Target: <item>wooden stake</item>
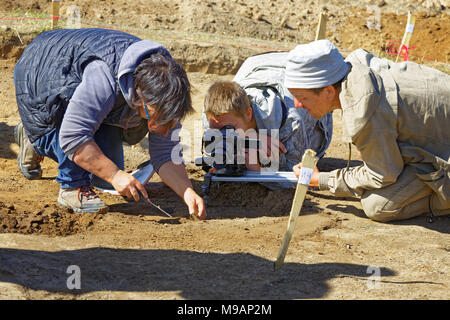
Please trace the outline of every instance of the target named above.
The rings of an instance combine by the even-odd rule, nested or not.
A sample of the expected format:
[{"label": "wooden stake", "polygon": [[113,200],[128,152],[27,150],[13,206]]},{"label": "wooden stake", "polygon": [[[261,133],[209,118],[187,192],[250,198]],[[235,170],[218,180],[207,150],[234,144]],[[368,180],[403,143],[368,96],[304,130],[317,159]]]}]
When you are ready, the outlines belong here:
[{"label": "wooden stake", "polygon": [[404,46],[408,47],[414,28],[416,17],[409,12],[408,13],[408,20],[406,26],[404,35],[398,53],[396,60],[397,63],[399,58],[401,51],[402,53],[403,46]]},{"label": "wooden stake", "polygon": [[52,29],[57,29],[58,27],[58,20],[60,16],[60,0],[52,0]]},{"label": "wooden stake", "polygon": [[326,37],[326,24],[327,20],[326,15],[322,11],[319,16],[319,22],[317,27],[315,40],[319,40],[327,38]]},{"label": "wooden stake", "polygon": [[316,160],[315,158],[316,152],[308,148],[303,156],[301,170],[295,193],[290,213],[290,216],[287,228],[282,245],[279,252],[277,259],[274,264],[275,270],[278,270],[283,265],[290,241],[294,232],[295,224],[301,210],[311,178],[314,166],[315,166]]}]

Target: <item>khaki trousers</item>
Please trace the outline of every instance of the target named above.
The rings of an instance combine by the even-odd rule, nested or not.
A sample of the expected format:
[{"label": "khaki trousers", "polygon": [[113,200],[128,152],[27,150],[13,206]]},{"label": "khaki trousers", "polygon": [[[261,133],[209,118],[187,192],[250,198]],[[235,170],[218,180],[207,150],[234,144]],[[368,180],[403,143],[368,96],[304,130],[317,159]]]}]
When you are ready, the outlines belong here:
[{"label": "khaki trousers", "polygon": [[367,191],[362,195],[361,202],[364,211],[369,218],[376,221],[384,222],[411,218],[431,211],[434,216],[450,214],[450,179],[449,174],[441,170],[427,174],[417,174],[417,169],[411,165],[406,165],[395,183],[386,187],[374,190]]}]

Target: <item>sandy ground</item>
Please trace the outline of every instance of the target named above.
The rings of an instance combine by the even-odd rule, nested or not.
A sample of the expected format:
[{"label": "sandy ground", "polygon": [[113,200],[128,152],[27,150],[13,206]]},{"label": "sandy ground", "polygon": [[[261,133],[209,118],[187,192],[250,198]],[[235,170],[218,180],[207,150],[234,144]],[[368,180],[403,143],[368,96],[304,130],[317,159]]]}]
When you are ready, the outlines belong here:
[{"label": "sandy ground", "polygon": [[[14,65],[26,44],[44,27],[35,20],[31,22],[3,19],[7,17],[36,16],[50,7],[48,1],[5,1],[0,14],[0,86],[0,299],[336,299],[449,299],[450,218],[442,217],[430,224],[424,216],[405,221],[385,224],[374,222],[366,218],[357,199],[332,197],[328,192],[310,191],[307,196],[282,270],[273,271],[273,263],[279,250],[286,228],[294,190],[270,191],[257,184],[224,184],[214,187],[206,221],[196,222],[187,218],[188,212],[182,200],[155,176],[147,188],[154,202],[173,214],[175,218],[168,218],[153,208],[109,195],[100,195],[110,207],[108,214],[88,215],[76,214],[55,204],[59,185],[53,180],[57,173],[57,165],[47,158],[43,163],[44,177],[37,181],[27,181],[18,171],[16,159],[18,148],[14,141],[13,128],[20,120],[16,107],[12,77]],[[184,122],[183,144],[195,146],[204,94],[211,83],[219,79],[230,79],[247,56],[261,52],[293,48],[295,44],[313,40],[319,10],[329,13],[328,36],[345,53],[360,47],[382,54],[388,40],[401,40],[405,26],[407,9],[418,14],[412,45],[418,47],[410,52],[413,60],[447,70],[450,56],[448,4],[443,1],[303,1],[301,6],[294,1],[135,1],[131,7],[127,1],[98,1],[94,7],[83,0],[62,2],[62,13],[71,5],[79,5],[84,25],[112,26],[163,43],[184,66],[194,87],[193,100],[197,113]],[[337,111],[333,115],[335,123],[332,143],[324,159],[319,162],[319,169],[327,171],[346,165],[347,147],[341,140],[341,116]],[[126,147],[126,167],[131,170],[148,157],[143,146]],[[367,29],[368,5],[376,5],[382,12],[382,30]],[[199,193],[204,173],[189,163],[187,169],[195,188]],[[72,265],[81,273],[81,289],[72,289]],[[352,166],[359,163],[357,156],[353,156]]]}]

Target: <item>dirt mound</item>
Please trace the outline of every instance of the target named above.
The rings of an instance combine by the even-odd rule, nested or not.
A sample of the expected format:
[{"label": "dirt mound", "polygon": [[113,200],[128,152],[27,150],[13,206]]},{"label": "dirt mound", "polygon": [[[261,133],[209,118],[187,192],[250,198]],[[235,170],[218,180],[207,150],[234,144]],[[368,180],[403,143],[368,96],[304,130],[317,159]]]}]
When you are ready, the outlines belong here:
[{"label": "dirt mound", "polygon": [[[334,42],[344,55],[357,48],[363,48],[380,55],[386,51],[388,41],[401,42],[404,33],[408,9],[418,17],[410,44],[410,60],[422,63],[438,61],[442,63],[448,63],[450,58],[450,40],[448,36],[450,22],[449,9],[438,1],[432,6],[421,1],[321,1],[305,0],[301,7],[294,2],[259,1],[209,1],[187,0],[180,3],[172,1],[139,1],[131,7],[128,2],[119,0],[98,2],[93,7],[88,0],[68,1],[61,2],[60,21],[61,27],[65,27],[68,19],[68,7],[76,5],[80,11],[81,27],[101,27],[117,29],[134,34],[144,39],[150,39],[163,43],[188,72],[198,72],[218,74],[234,74],[246,58],[255,54],[270,51],[289,50],[297,44],[314,41],[319,12],[327,13],[327,38]],[[0,59],[9,58],[18,59],[27,43],[36,35],[50,26],[50,2],[43,0],[26,0],[20,2],[5,0],[4,9],[0,9],[0,14],[6,19],[0,19]],[[369,29],[366,22],[375,14],[373,7],[380,13],[380,29]],[[386,54],[390,59],[396,57]]]},{"label": "dirt mound", "polygon": [[4,33],[0,37],[0,59],[13,59],[18,60],[22,54],[27,44],[29,44],[34,37],[33,35],[26,35],[20,38],[16,35],[11,32]]},{"label": "dirt mound", "polygon": [[[208,204],[208,213],[215,218],[230,218],[243,216],[248,217],[256,217],[265,216],[276,217],[289,215],[295,190],[295,188],[278,190],[271,190],[264,186],[258,183],[239,183],[217,182],[211,182]],[[189,177],[193,180],[193,184],[196,190],[200,192],[202,189],[204,171],[197,167],[192,165],[188,165],[187,170]],[[317,211],[313,204],[307,200],[304,205],[303,211],[308,212]]]},{"label": "dirt mound", "polygon": [[207,45],[191,44],[173,42],[165,46],[175,59],[183,65],[187,72],[198,72],[222,75],[231,74],[235,74],[247,57],[260,53],[257,49],[233,47],[221,45]]},{"label": "dirt mound", "polygon": [[12,204],[6,204],[0,201],[0,233],[7,233],[34,234],[43,234],[51,236],[67,236],[88,230],[97,221],[102,218],[100,214],[83,214],[75,213],[70,209],[63,208],[50,204],[44,205],[44,207],[33,210],[17,208]]},{"label": "dirt mound", "polygon": [[263,186],[257,183],[216,183],[212,183],[208,210],[215,217],[228,218],[239,215],[229,214],[230,208],[234,208],[230,211],[243,210],[246,217],[271,216],[285,216],[289,214],[295,189],[283,190],[270,190]]},{"label": "dirt mound", "polygon": [[[367,21],[370,17],[370,13],[364,10],[354,9],[353,12],[347,20],[344,28],[339,29],[340,47],[350,50],[354,50],[358,48],[363,48],[376,54],[393,59],[396,57],[387,53],[389,40],[398,43],[391,48],[397,50],[400,44],[403,36],[407,20],[405,16],[399,15],[392,13],[382,13],[380,22],[381,26],[380,30],[367,28]],[[450,63],[450,39],[448,35],[450,32],[450,16],[445,14],[439,16],[426,13],[418,13],[416,16],[415,28],[410,41],[410,48],[408,54],[408,60],[420,63],[426,63],[435,60],[446,63]],[[332,32],[327,32],[331,40],[332,38]],[[403,61],[403,54],[398,60]]]}]

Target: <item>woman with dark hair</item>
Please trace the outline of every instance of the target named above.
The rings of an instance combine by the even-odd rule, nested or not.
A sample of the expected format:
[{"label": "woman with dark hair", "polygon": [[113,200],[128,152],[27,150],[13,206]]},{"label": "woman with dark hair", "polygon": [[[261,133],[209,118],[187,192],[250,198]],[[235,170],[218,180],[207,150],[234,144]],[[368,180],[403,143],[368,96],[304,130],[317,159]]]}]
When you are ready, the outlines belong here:
[{"label": "woman with dark hair", "polygon": [[147,198],[147,193],[143,185],[132,176],[124,171],[123,141],[134,145],[144,138],[148,132],[150,161],[165,183],[184,199],[191,213],[206,218],[203,200],[193,189],[183,164],[172,160],[172,150],[179,142],[178,132],[181,127],[180,121],[193,110],[191,103],[190,86],[185,70],[175,61],[164,47],[152,41],[141,39],[123,32],[103,29],[86,29],[66,30],[62,29],[42,33],[27,46],[14,71],[17,103],[22,121],[15,129],[16,140],[19,145],[18,167],[26,179],[39,179],[43,173],[39,163],[45,155],[58,162],[59,173],[56,179],[60,184],[58,203],[63,206],[71,207],[74,211],[88,213],[105,212],[109,209],[96,194],[92,186],[110,185],[122,195],[139,201],[140,193]]}]

